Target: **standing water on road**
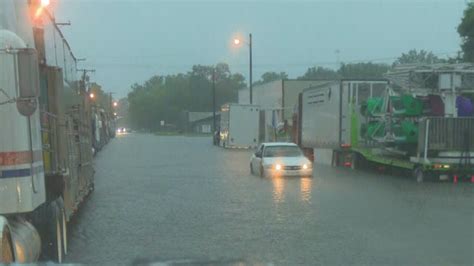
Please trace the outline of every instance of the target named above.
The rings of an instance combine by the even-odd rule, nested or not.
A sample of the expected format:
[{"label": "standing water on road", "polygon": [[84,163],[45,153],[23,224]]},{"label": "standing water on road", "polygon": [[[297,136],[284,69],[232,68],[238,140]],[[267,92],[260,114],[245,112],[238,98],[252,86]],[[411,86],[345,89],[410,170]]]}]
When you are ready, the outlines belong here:
[{"label": "standing water on road", "polygon": [[408,179],[316,165],[313,178],[262,178],[250,175],[248,167],[251,152],[244,150],[226,150],[211,145],[208,137],[169,137],[139,134],[120,135],[98,155],[95,190],[76,219],[72,228],[68,261],[83,263],[116,263],[182,261],[231,263],[235,262],[258,263],[272,263],[277,265],[320,264],[330,265],[339,264],[445,265],[452,264],[468,265],[472,260],[472,218],[473,187],[465,183],[454,186],[441,183],[425,183],[419,186]]}]

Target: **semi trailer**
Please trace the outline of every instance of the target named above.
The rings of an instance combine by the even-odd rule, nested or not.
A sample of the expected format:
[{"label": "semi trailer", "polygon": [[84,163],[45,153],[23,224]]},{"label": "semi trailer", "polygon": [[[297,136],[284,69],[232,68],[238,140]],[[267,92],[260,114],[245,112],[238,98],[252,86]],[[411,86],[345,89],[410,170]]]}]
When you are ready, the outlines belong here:
[{"label": "semi trailer", "polygon": [[62,262],[67,253],[68,239],[68,223],[79,208],[81,203],[94,188],[92,157],[90,100],[88,97],[86,80],[77,79],[76,60],[68,43],[55,23],[54,18],[48,11],[47,1],[21,0],[0,0],[0,120],[3,124],[0,128],[0,263],[30,263],[40,259]]},{"label": "semi trailer", "polygon": [[255,148],[258,146],[259,132],[259,118],[260,110],[259,106],[243,104],[226,104],[221,107],[221,115],[219,133],[221,146],[227,148]]},{"label": "semi trailer", "polygon": [[304,150],[312,149],[316,161],[325,161],[335,166],[340,165],[353,168],[384,167],[410,171],[419,183],[427,178],[451,179],[455,181],[461,178],[474,178],[474,114],[472,108],[474,89],[474,69],[472,65],[432,65],[430,66],[414,66],[405,69],[398,68],[387,74],[386,79],[374,80],[334,80],[321,85],[308,88],[299,95],[299,106],[295,118],[298,125],[295,134],[295,140]]}]

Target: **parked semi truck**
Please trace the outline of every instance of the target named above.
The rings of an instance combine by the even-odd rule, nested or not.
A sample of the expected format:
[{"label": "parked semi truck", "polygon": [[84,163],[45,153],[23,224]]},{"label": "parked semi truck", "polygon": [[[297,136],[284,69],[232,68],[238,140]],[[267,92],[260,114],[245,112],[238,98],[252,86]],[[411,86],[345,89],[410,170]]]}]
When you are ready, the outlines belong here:
[{"label": "parked semi truck", "polygon": [[21,263],[33,262],[41,258],[61,262],[67,252],[68,235],[67,224],[82,202],[94,187],[92,160],[91,131],[91,115],[85,80],[78,80],[76,72],[76,60],[68,44],[47,9],[47,1],[19,0],[2,0],[0,5],[0,120],[3,124],[0,128],[0,263],[16,262]]},{"label": "parked semi truck", "polygon": [[220,137],[220,146],[228,148],[248,148],[257,147],[259,136],[259,118],[260,110],[259,106],[243,104],[226,104],[221,107],[221,118],[219,131]]},{"label": "parked semi truck", "polygon": [[472,106],[474,99],[474,65],[439,65],[437,66],[415,66],[395,69],[387,75],[388,80],[339,80],[306,89],[299,96],[299,109],[296,115],[298,128],[295,139],[305,149],[314,149],[315,161],[327,159],[333,165],[342,165],[354,168],[382,166],[411,171],[415,179],[420,182],[428,177],[445,179],[474,178],[474,117]]}]

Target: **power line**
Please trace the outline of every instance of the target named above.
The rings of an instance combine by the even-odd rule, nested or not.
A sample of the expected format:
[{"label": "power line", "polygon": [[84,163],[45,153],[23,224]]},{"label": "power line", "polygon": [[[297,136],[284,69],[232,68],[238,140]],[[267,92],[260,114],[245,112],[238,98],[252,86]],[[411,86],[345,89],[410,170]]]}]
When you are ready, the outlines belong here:
[{"label": "power line", "polygon": [[[307,62],[279,63],[254,63],[254,68],[289,67],[299,67],[322,66],[338,66],[342,63],[351,64],[355,63],[372,62],[385,62],[398,60],[399,56],[393,56],[391,57],[376,58],[366,59],[361,59],[333,61]],[[117,68],[127,68],[144,69],[157,68],[176,69],[188,68],[198,64],[165,64],[143,63],[116,62],[110,61],[111,62],[103,61],[96,61],[97,63],[91,62],[88,66],[98,67]],[[248,67],[248,63],[240,63],[236,64],[227,62],[231,67],[236,68],[241,68]],[[452,52],[443,52],[432,54],[436,56],[455,55],[459,52],[456,51]],[[138,56],[130,56],[129,58],[142,58],[144,57]],[[206,65],[206,63],[201,63],[201,65]]]}]

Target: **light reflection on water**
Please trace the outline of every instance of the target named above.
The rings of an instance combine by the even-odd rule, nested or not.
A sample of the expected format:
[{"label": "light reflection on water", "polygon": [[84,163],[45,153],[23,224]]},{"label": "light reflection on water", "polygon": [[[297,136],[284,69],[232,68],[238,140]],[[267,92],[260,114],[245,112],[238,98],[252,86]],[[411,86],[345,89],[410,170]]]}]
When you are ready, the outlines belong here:
[{"label": "light reflection on water", "polygon": [[[271,179],[273,187],[273,200],[275,204],[281,203],[285,201],[285,186],[288,186],[287,182],[292,182],[294,185],[296,180],[290,178],[290,179],[282,177],[272,177]],[[311,179],[313,178],[303,177],[299,179],[299,194],[301,201],[308,203],[312,202],[311,201],[312,185],[313,180]],[[290,190],[294,186],[290,185]]]},{"label": "light reflection on water", "polygon": [[280,203],[284,201],[284,190],[285,182],[284,178],[280,177],[274,177],[272,178],[273,190],[273,199],[275,203]]},{"label": "light reflection on water", "polygon": [[309,203],[311,202],[312,180],[313,182],[312,178],[305,177],[300,179],[300,192],[301,200],[305,202]]}]

